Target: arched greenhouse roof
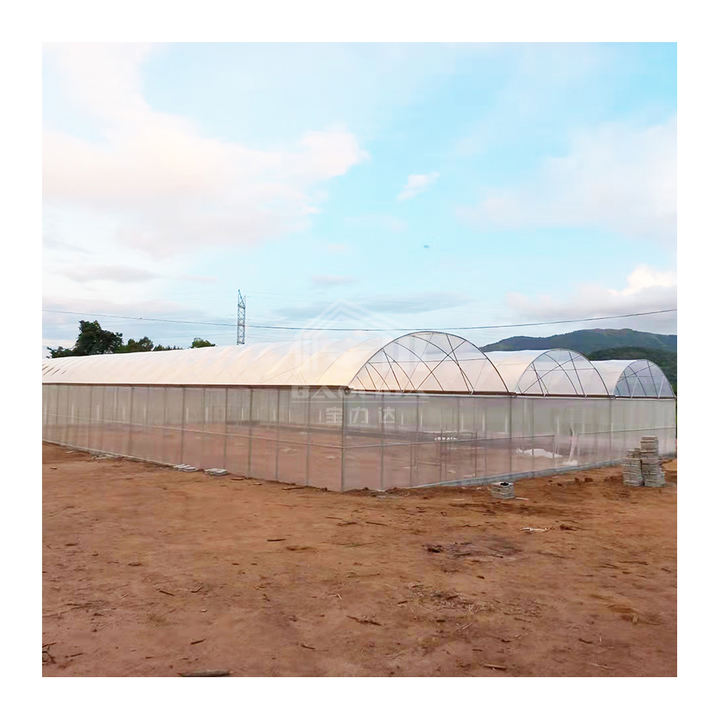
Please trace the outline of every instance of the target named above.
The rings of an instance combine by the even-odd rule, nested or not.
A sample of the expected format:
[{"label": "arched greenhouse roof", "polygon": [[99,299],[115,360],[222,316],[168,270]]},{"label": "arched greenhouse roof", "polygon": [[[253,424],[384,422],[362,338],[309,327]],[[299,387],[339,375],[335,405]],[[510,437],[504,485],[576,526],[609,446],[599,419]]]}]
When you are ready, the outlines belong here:
[{"label": "arched greenhouse roof", "polygon": [[657,398],[668,397],[674,397],[672,386],[663,372],[655,363],[645,359],[636,359],[634,360],[617,360],[595,361],[594,365],[603,378],[610,394],[620,397],[653,397]]},{"label": "arched greenhouse roof", "polygon": [[345,387],[362,390],[508,393],[502,379],[483,352],[464,338],[440,332],[415,332],[396,338],[365,337],[331,341],[311,334],[292,342],[201,348],[185,350],[97,355],[46,360],[43,364],[43,383],[198,385],[291,386]]},{"label": "arched greenhouse roof", "polygon": [[603,378],[590,360],[580,353],[564,349],[505,351],[488,352],[487,356],[498,370],[510,392],[525,395],[544,395],[607,396],[608,390]]},{"label": "arched greenhouse roof", "polygon": [[45,360],[43,364],[43,382],[65,383],[116,384],[285,386],[345,387],[366,361],[384,343],[376,337],[335,340],[308,336],[292,342],[263,343],[235,346],[221,346],[170,351],[127,353],[73,357]]},{"label": "arched greenhouse roof", "polygon": [[349,383],[353,389],[374,390],[470,393],[479,392],[507,394],[508,390],[502,378],[485,353],[472,343],[459,336],[438,332],[416,332],[397,338],[386,344],[370,357]]},{"label": "arched greenhouse roof", "polygon": [[443,332],[419,331],[396,337],[357,337],[335,340],[316,335],[308,335],[292,342],[262,343],[239,346],[223,346],[171,351],[114,354],[48,359],[43,362],[43,383],[130,385],[284,386],[337,387],[365,391],[430,392],[581,396],[674,397],[669,383],[658,367],[647,360],[591,362],[580,353],[561,349],[485,353],[471,342],[459,336]]}]

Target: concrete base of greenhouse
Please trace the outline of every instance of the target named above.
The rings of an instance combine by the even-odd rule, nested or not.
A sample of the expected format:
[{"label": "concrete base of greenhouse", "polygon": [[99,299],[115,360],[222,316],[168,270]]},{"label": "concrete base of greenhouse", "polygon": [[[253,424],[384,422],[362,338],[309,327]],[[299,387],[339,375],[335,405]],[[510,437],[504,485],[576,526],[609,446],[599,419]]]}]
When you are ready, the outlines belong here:
[{"label": "concrete base of greenhouse", "polygon": [[[542,471],[534,471],[519,473],[507,474],[491,477],[458,480],[425,485],[413,486],[418,488],[429,487],[453,487],[476,486],[485,486],[504,481],[515,481],[534,478],[553,477],[557,475],[570,474],[588,470],[615,467],[621,462],[622,458],[612,460],[570,467],[554,468],[543,469]],[[667,461],[677,458],[676,453],[668,453],[660,456],[661,461]]]}]

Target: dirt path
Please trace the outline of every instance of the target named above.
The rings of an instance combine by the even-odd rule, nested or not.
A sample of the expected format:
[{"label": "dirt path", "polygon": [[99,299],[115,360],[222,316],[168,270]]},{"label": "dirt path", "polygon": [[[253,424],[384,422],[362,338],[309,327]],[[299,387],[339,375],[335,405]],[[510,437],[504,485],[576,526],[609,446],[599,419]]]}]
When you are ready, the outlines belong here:
[{"label": "dirt path", "polygon": [[676,488],[625,488],[617,467],[558,477],[519,481],[516,501],[494,501],[485,488],[341,494],[248,479],[189,474],[129,460],[95,459],[86,454],[43,445],[43,644],[44,675],[149,676],[224,668],[234,675],[471,675],[676,675]]}]

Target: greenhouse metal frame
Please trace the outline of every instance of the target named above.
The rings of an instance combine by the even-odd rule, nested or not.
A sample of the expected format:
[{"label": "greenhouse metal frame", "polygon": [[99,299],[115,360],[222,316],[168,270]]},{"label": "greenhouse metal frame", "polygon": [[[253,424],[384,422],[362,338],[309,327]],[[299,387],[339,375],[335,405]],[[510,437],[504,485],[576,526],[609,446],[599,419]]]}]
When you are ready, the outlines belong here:
[{"label": "greenhouse metal frame", "polygon": [[312,337],[293,342],[45,360],[43,367],[43,440],[71,447],[173,465],[185,464],[201,468],[220,467],[238,475],[345,491],[366,488],[377,490],[450,484],[472,484],[592,467],[616,462],[645,435],[657,435],[662,455],[675,454],[675,398],[662,372],[653,365],[654,388],[661,373],[665,395],[620,397],[621,379],[644,374],[640,366],[603,366],[569,350],[486,353],[464,338],[446,333],[416,332],[394,338],[326,342]]}]

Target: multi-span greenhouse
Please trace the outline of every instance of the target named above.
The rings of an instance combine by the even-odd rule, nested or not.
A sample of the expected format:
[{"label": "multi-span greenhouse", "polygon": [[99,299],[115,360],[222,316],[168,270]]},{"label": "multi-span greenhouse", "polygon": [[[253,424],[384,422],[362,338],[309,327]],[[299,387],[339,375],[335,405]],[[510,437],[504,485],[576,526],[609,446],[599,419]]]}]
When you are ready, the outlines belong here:
[{"label": "multi-span greenhouse", "polygon": [[485,353],[467,339],[441,332],[415,332],[396,338],[325,342],[312,337],[293,342],[53,359],[43,363],[43,439],[60,445],[169,464],[224,469],[240,475],[338,490],[375,489],[483,482],[591,467],[616,462],[645,435],[657,435],[661,455],[675,454],[675,396],[661,369],[646,360],[592,362],[579,353],[564,349]]}]

